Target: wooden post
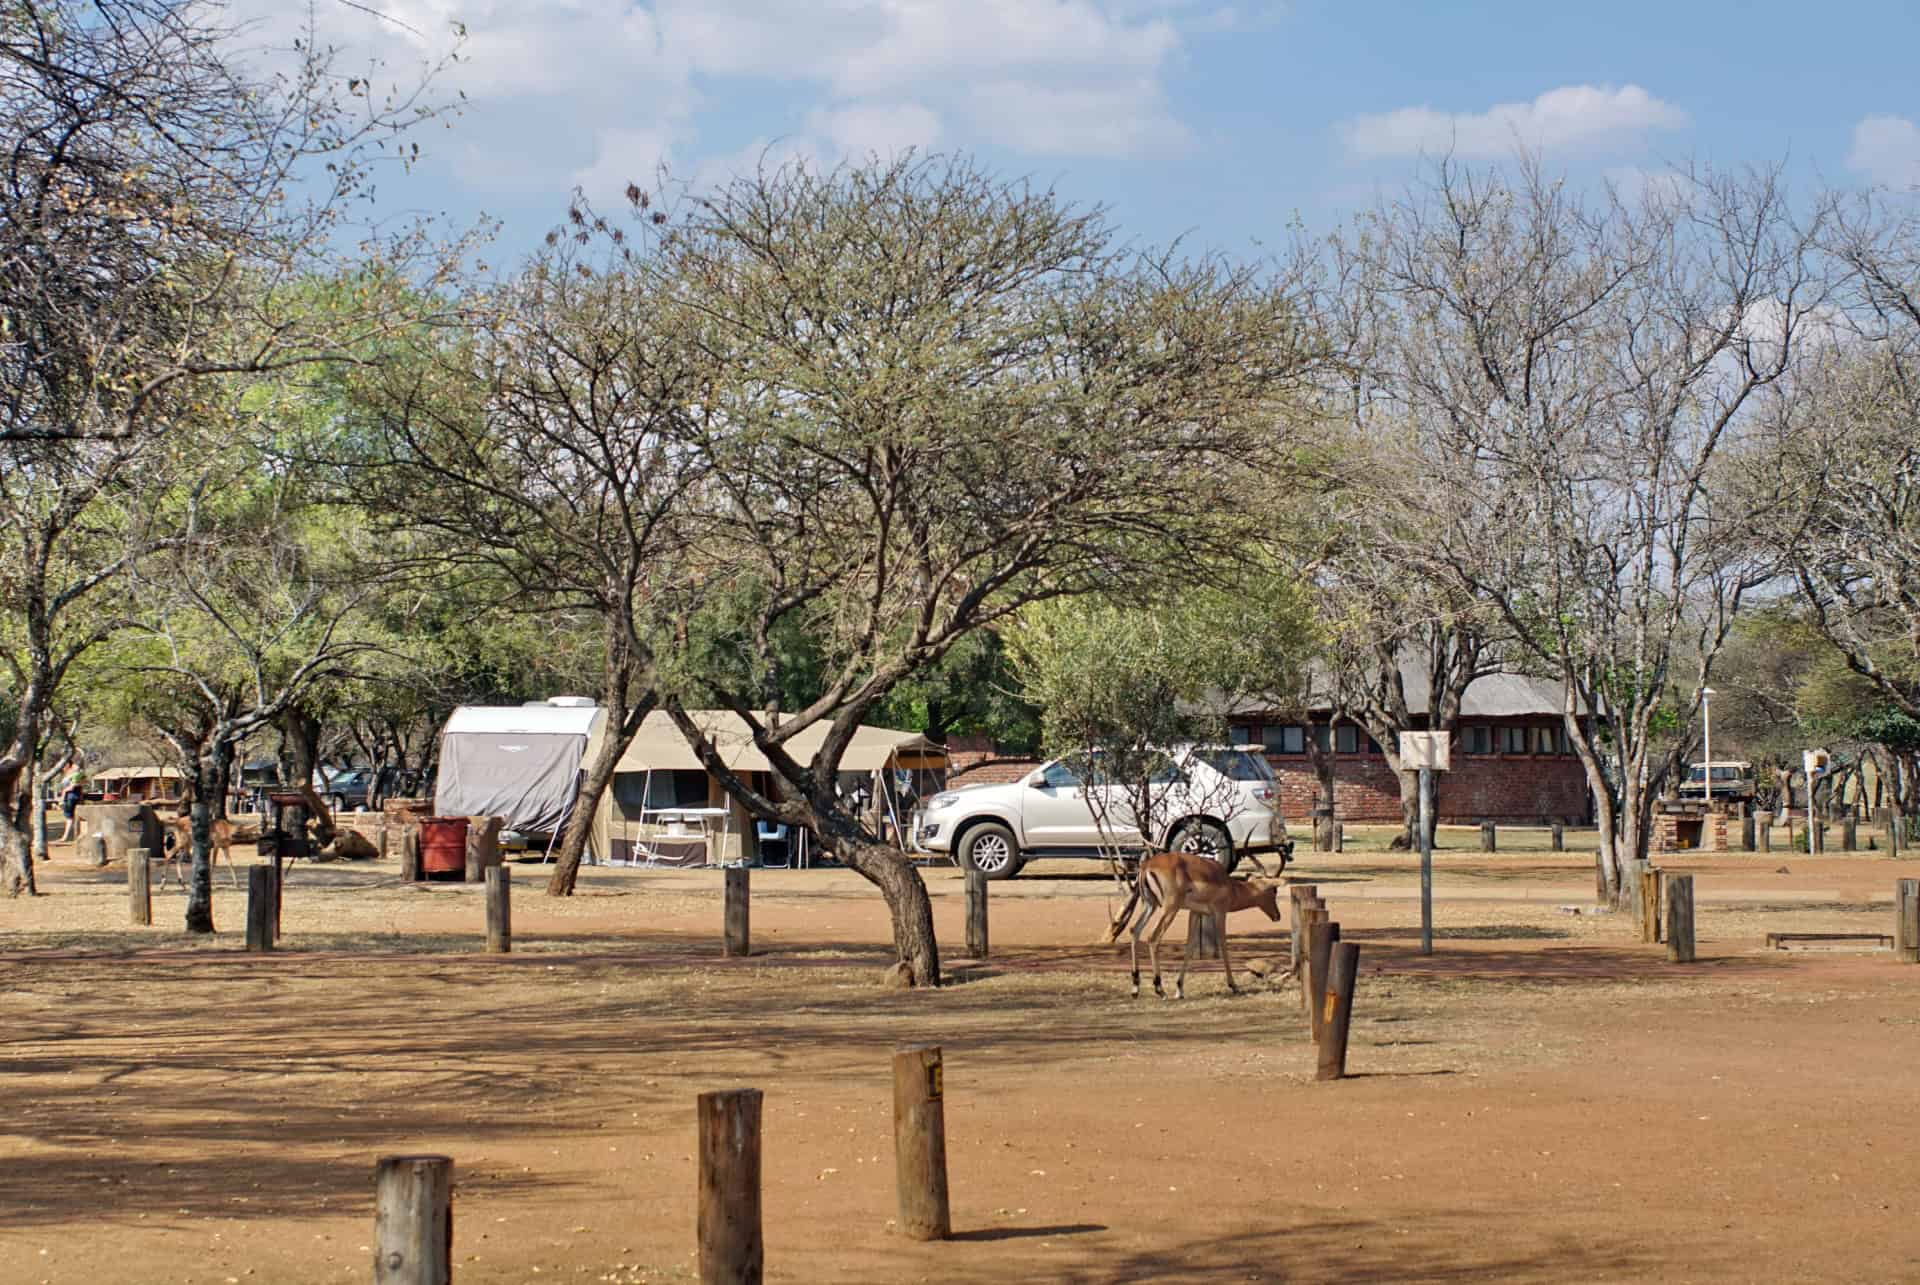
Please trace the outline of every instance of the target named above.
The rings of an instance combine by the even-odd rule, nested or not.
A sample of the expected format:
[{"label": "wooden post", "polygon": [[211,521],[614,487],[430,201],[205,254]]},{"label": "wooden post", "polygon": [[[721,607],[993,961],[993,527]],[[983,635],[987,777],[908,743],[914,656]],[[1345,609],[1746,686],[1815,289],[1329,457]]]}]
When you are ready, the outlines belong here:
[{"label": "wooden post", "polygon": [[379,859],[383,861],[389,858],[391,850],[391,832],[392,828],[390,819],[384,819],[380,828]]},{"label": "wooden post", "polygon": [[1920,963],[1920,879],[1901,879],[1896,881],[1895,904],[1895,948],[1897,961],[1907,963]]},{"label": "wooden post", "polygon": [[1222,916],[1203,915],[1188,911],[1188,931],[1185,949],[1185,959],[1189,961],[1217,959],[1221,957],[1221,938]]},{"label": "wooden post", "polygon": [[1850,815],[1842,822],[1842,852],[1852,852],[1857,850],[1858,838],[1857,829],[1859,824],[1854,816]]},{"label": "wooden post", "polygon": [[1645,904],[1645,882],[1643,875],[1649,863],[1641,858],[1627,862],[1625,870],[1626,890],[1636,929],[1644,942],[1646,917]]},{"label": "wooden post", "polygon": [[1646,863],[1642,863],[1639,875],[1642,882],[1643,891],[1640,899],[1641,917],[1640,923],[1642,940],[1650,944],[1657,944],[1661,939],[1661,900],[1663,873]]},{"label": "wooden post", "polygon": [[951,1234],[945,1141],[942,1050],[937,1046],[920,1046],[898,1049],[893,1056],[894,1090],[894,1121],[899,1225],[904,1235],[916,1240],[946,1240]]},{"label": "wooden post", "polygon": [[749,914],[750,894],[748,868],[741,866],[724,869],[723,954],[729,957],[750,955]]},{"label": "wooden post", "polygon": [[1667,956],[1670,962],[1685,963],[1695,962],[1694,899],[1693,876],[1676,874],[1666,879],[1666,932]]},{"label": "wooden post", "polygon": [[965,905],[966,949],[969,957],[978,960],[987,959],[989,952],[988,883],[983,873],[977,871],[969,871],[965,878]]},{"label": "wooden post", "polygon": [[104,836],[96,831],[81,836],[77,842],[76,851],[83,864],[94,867],[100,867],[106,864],[106,848]]},{"label": "wooden post", "polygon": [[1771,853],[1771,834],[1773,823],[1773,813],[1769,811],[1761,811],[1755,814],[1755,838],[1757,842],[1757,852],[1764,853]]},{"label": "wooden post", "polygon": [[1344,1078],[1354,991],[1358,970],[1359,944],[1341,941],[1334,947],[1328,977],[1328,985],[1322,1004],[1322,1025],[1316,1078],[1323,1081]]},{"label": "wooden post", "polygon": [[509,953],[511,949],[511,916],[510,912],[511,872],[502,865],[495,865],[485,870],[487,952],[492,953]]},{"label": "wooden post", "polygon": [[1900,813],[1889,807],[1887,819],[1888,847],[1889,856],[1897,858],[1901,855],[1904,844],[1904,836],[1902,831],[1903,821]]},{"label": "wooden post", "polygon": [[1309,964],[1311,947],[1316,925],[1326,920],[1327,912],[1314,906],[1311,901],[1303,899],[1298,921],[1297,948],[1298,952],[1294,964],[1294,975],[1302,987],[1303,1014],[1307,1013],[1311,1002],[1310,969]]},{"label": "wooden post", "polygon": [[1305,912],[1311,898],[1317,895],[1317,888],[1313,885],[1292,885],[1289,890],[1292,914],[1290,930],[1290,975],[1297,978],[1303,976],[1302,963],[1305,956]]},{"label": "wooden post", "polygon": [[254,864],[249,867],[248,896],[246,911],[246,947],[247,951],[262,952],[273,950],[273,871],[267,864]]},{"label": "wooden post", "polygon": [[375,1285],[449,1285],[452,1278],[452,1159],[442,1155],[402,1155],[381,1157],[376,1168],[376,1216],[374,1256]]},{"label": "wooden post", "polygon": [[127,851],[128,888],[130,920],[133,925],[149,927],[152,923],[149,849],[136,847]]},{"label": "wooden post", "polygon": [[1748,812],[1743,815],[1741,822],[1741,850],[1748,852],[1756,851],[1756,818],[1752,812]]},{"label": "wooden post", "polygon": [[1337,854],[1344,853],[1344,822],[1337,819],[1332,822],[1332,851]]},{"label": "wooden post", "polygon": [[1310,932],[1309,941],[1307,1000],[1311,1034],[1316,1044],[1322,1039],[1324,1018],[1323,1007],[1333,945],[1339,940],[1340,930],[1337,923],[1321,919],[1316,921]]},{"label": "wooden post", "polygon": [[1825,835],[1828,822],[1823,818],[1818,818],[1810,828],[1809,853],[1822,853],[1826,852]]},{"label": "wooden post", "polygon": [[276,946],[282,935],[282,918],[286,870],[277,859],[267,866],[271,876],[272,896],[272,937]]},{"label": "wooden post", "polygon": [[1564,825],[1560,822],[1556,821],[1551,824],[1551,831],[1550,850],[1556,852],[1565,852],[1565,846]]},{"label": "wooden post", "polygon": [[698,1096],[698,1191],[697,1230],[699,1278],[703,1285],[760,1285],[764,1268],[761,1199],[761,1139],[762,1091],[745,1088],[705,1093]]},{"label": "wooden post", "polygon": [[1497,850],[1496,827],[1492,820],[1484,820],[1481,824],[1481,851],[1488,853],[1493,853]]},{"label": "wooden post", "polygon": [[401,880],[406,883],[419,882],[422,878],[422,867],[420,847],[420,830],[418,826],[410,824],[403,827],[401,841]]}]

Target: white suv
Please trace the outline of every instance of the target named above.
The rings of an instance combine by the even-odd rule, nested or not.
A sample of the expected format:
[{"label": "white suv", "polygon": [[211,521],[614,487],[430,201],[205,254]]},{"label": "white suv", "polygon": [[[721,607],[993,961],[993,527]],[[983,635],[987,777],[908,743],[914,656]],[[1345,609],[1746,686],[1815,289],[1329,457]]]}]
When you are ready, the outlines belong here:
[{"label": "white suv", "polygon": [[1209,855],[1232,870],[1246,852],[1276,852],[1282,869],[1292,851],[1270,767],[1258,749],[1192,745],[1172,751],[1157,793],[1152,834],[1143,841],[1140,827],[1130,823],[1123,787],[1088,783],[1078,756],[1046,762],[1016,783],[966,786],[934,795],[914,820],[913,841],[923,851],[957,854],[960,865],[992,879],[1010,878],[1032,857],[1102,857],[1101,819],[1105,818],[1109,844],[1133,850],[1178,850]]}]

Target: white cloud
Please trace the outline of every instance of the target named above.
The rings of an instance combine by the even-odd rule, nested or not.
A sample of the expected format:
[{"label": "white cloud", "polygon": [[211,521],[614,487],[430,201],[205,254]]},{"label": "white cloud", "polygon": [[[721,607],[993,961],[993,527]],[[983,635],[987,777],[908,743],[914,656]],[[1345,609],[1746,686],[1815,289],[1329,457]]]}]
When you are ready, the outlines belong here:
[{"label": "white cloud", "polygon": [[862,159],[868,155],[895,156],[913,147],[925,151],[937,145],[943,131],[939,115],[914,102],[863,102],[813,110],[808,117],[808,130],[824,138],[840,153]]},{"label": "white cloud", "polygon": [[1687,113],[1634,84],[1619,87],[1580,85],[1552,89],[1527,102],[1497,104],[1481,113],[1446,112],[1423,106],[1356,117],[1336,127],[1350,155],[1366,159],[1417,155],[1423,152],[1449,152],[1462,158],[1483,159],[1507,156],[1518,146],[1550,151],[1633,144],[1652,131],[1678,129],[1688,124]]},{"label": "white cloud", "polygon": [[1910,119],[1886,115],[1865,117],[1855,126],[1847,161],[1849,167],[1868,176],[1875,183],[1901,188],[1920,186],[1920,128]]}]

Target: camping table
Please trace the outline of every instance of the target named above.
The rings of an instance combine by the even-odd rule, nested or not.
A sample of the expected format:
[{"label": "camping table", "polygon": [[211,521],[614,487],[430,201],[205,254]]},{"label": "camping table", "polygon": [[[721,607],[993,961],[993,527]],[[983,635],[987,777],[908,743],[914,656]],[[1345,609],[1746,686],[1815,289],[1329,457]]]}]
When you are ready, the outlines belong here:
[{"label": "camping table", "polygon": [[693,822],[699,823],[703,839],[709,836],[712,822],[717,819],[720,823],[722,843],[720,853],[720,863],[725,863],[725,843],[730,834],[731,809],[726,807],[677,808],[646,809],[641,812],[643,824],[649,817],[666,824]]}]

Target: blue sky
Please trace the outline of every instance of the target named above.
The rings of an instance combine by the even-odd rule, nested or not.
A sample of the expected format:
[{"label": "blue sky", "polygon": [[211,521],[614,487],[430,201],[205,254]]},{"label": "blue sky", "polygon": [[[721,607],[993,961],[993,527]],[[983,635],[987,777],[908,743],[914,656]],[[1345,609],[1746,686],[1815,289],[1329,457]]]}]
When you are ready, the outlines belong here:
[{"label": "blue sky", "polygon": [[[501,251],[525,249],[558,217],[573,186],[604,197],[666,165],[676,177],[706,185],[768,154],[823,161],[909,146],[974,153],[997,171],[1050,183],[1075,200],[1106,202],[1126,234],[1153,243],[1185,234],[1197,245],[1239,253],[1281,238],[1294,217],[1319,234],[1414,176],[1422,147],[1497,161],[1523,140],[1574,179],[1632,182],[1669,162],[1695,159],[1726,165],[1788,159],[1797,184],[1920,186],[1920,96],[1912,62],[1920,44],[1920,3],[1866,0],[1855,3],[1372,3],[1323,0],[381,0],[310,0],[320,33],[354,61],[376,56],[398,74],[447,49],[455,22],[466,26],[463,60],[441,83],[467,94],[467,108],[445,128],[421,133],[425,159],[413,176],[382,179],[383,205],[502,219]],[[260,19],[250,40],[285,41],[308,16],[305,0],[235,0],[236,14]]]}]

